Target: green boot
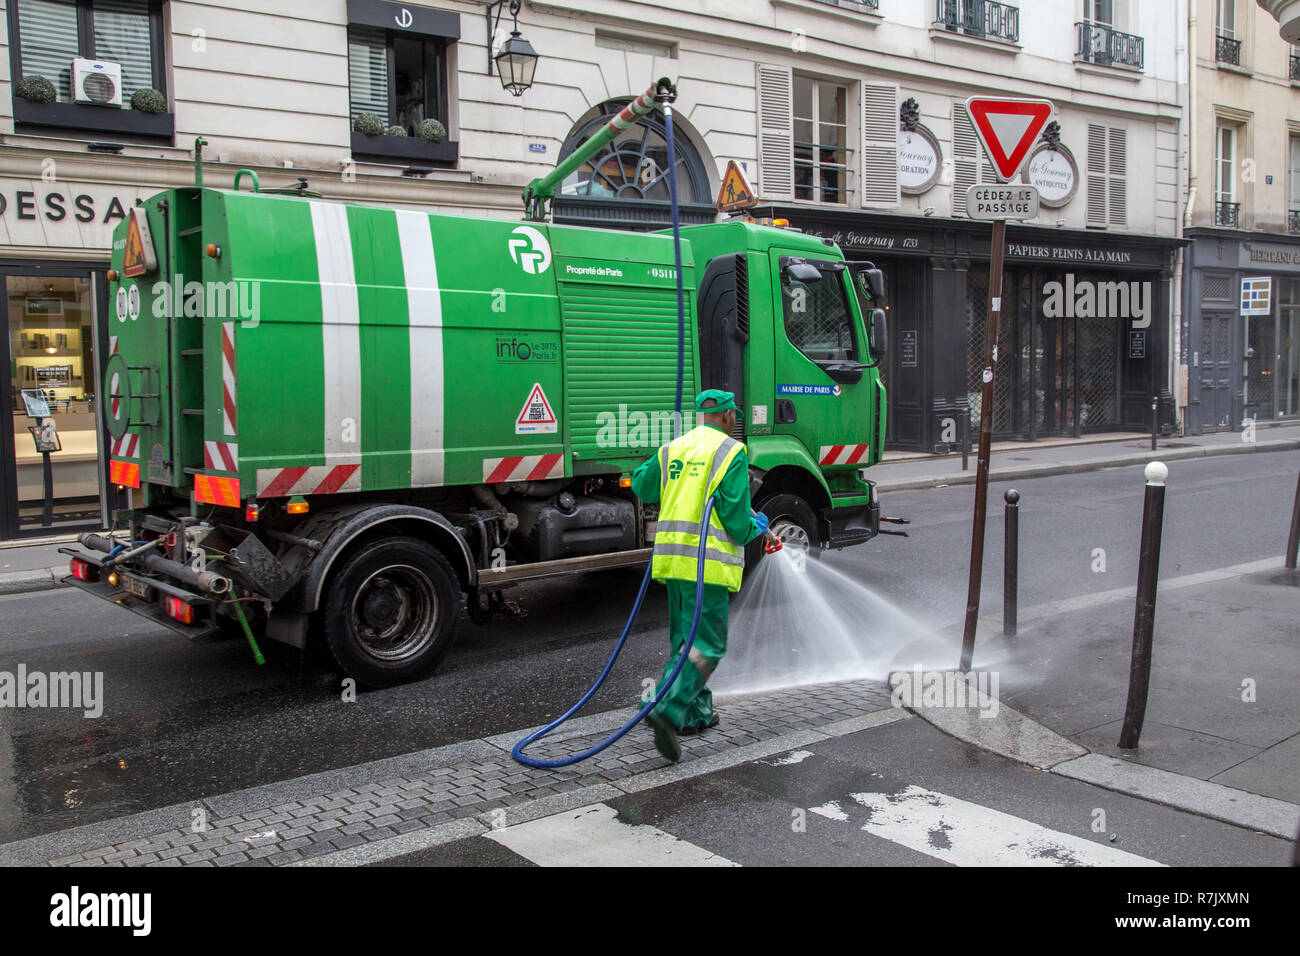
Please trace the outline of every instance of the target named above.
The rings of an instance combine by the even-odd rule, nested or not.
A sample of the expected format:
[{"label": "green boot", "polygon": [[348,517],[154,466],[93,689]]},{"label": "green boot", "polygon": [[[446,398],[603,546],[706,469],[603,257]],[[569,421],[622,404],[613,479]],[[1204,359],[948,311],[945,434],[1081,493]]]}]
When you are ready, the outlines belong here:
[{"label": "green boot", "polygon": [[645,718],[653,729],[655,747],[660,754],[671,762],[677,762],[681,756],[681,748],[676,730],[667,719],[652,710]]}]

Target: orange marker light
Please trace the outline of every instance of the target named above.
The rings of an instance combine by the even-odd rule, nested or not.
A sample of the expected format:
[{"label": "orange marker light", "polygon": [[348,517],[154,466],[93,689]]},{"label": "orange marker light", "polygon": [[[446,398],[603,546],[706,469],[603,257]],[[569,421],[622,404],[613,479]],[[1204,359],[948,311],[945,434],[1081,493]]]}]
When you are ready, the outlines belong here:
[{"label": "orange marker light", "polygon": [[295,496],[289,500],[286,509],[287,513],[291,515],[307,514],[309,510],[309,504],[305,499],[300,496]]},{"label": "orange marker light", "polygon": [[624,489],[631,488],[632,485],[632,481],[630,477],[621,477],[619,480],[619,487]]},{"label": "orange marker light", "polygon": [[789,223],[788,219],[784,219],[778,218],[779,219],[774,219],[772,223],[774,227],[788,227]]},{"label": "orange marker light", "polygon": [[207,256],[214,259],[219,259],[221,255],[221,247],[217,244],[213,243],[209,243],[206,247],[205,251]]},{"label": "orange marker light", "polygon": [[108,281],[113,282],[117,281],[119,277],[119,273],[115,269],[111,269],[107,271],[106,276]]}]

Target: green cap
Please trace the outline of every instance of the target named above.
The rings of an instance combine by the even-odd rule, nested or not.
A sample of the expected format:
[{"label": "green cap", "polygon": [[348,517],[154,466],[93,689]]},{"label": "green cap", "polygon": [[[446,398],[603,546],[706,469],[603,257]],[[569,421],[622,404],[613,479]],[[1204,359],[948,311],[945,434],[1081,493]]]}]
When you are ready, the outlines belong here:
[{"label": "green cap", "polygon": [[[734,393],[717,389],[707,389],[696,395],[695,406],[697,410],[708,414],[724,412],[728,410],[736,410]],[[718,405],[707,409],[703,408],[703,403],[710,399],[715,399]]]}]

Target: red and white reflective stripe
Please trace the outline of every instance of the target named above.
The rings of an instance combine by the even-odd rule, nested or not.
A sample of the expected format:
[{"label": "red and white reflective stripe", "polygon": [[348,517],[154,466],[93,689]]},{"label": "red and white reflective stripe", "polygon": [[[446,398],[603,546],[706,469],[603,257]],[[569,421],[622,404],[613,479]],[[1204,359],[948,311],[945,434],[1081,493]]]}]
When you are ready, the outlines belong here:
[{"label": "red and white reflective stripe", "polygon": [[846,445],[821,446],[819,453],[819,464],[823,466],[857,464],[870,456],[870,444],[852,444]]},{"label": "red and white reflective stripe", "polygon": [[127,433],[120,438],[112,440],[111,451],[112,456],[124,458],[135,458],[138,452],[139,434]]},{"label": "red and white reflective stripe", "polygon": [[[109,384],[109,389],[110,393],[115,395],[119,392],[120,378],[119,374],[115,373],[112,377]],[[120,405],[120,398],[114,396],[111,400],[111,416],[114,421],[117,419]],[[118,353],[118,336],[110,336],[110,355]]]},{"label": "red and white reflective stripe", "polygon": [[234,370],[235,364],[235,322],[222,322],[222,373],[223,395],[223,434],[230,436],[236,436],[236,382]]},{"label": "red and white reflective stripe", "polygon": [[483,459],[483,479],[485,483],[491,483],[546,479],[564,477],[564,457],[562,453],[487,459]]},{"label": "red and white reflective stripe", "polygon": [[211,441],[204,441],[204,451],[205,469],[228,471],[233,472],[238,471],[238,443]]},{"label": "red and white reflective stripe", "polygon": [[258,497],[276,497],[296,495],[327,494],[348,491],[359,491],[361,487],[360,463],[346,465],[258,469],[257,474]]}]

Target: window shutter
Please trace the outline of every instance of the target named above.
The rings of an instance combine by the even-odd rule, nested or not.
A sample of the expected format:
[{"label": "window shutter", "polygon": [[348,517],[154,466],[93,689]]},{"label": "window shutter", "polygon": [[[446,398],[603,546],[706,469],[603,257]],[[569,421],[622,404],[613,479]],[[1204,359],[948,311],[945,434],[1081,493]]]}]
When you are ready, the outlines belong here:
[{"label": "window shutter", "polygon": [[121,63],[123,100],[128,102],[133,93],[141,88],[154,88],[149,7],[147,0],[93,0],[94,46],[96,59]]},{"label": "window shutter", "polygon": [[1090,124],[1088,128],[1087,169],[1087,226],[1104,227],[1107,222],[1107,184],[1106,127]]},{"label": "window shutter", "polygon": [[954,166],[952,212],[953,217],[967,217],[966,196],[968,189],[980,181],[980,161],[981,146],[963,100],[953,100],[952,110],[953,122],[953,158]]},{"label": "window shutter", "polygon": [[1124,128],[1110,128],[1109,133],[1109,162],[1108,169],[1109,187],[1108,220],[1110,225],[1127,226],[1127,146],[1127,134]]},{"label": "window shutter", "polygon": [[386,34],[382,29],[363,27],[351,27],[348,36],[350,106],[352,118],[364,112],[374,113],[390,123]]},{"label": "window shutter", "polygon": [[770,200],[790,200],[794,198],[792,91],[792,74],[790,69],[759,64],[757,68],[758,98],[758,152],[761,196]]},{"label": "window shutter", "polygon": [[42,75],[54,84],[61,100],[71,100],[71,62],[79,56],[78,21],[76,5],[72,0],[16,0],[19,26],[20,69],[23,76]]},{"label": "window shutter", "polygon": [[897,84],[864,82],[862,86],[863,110],[862,141],[862,171],[860,191],[862,206],[897,206],[901,199],[898,154],[899,114],[899,88]]}]

